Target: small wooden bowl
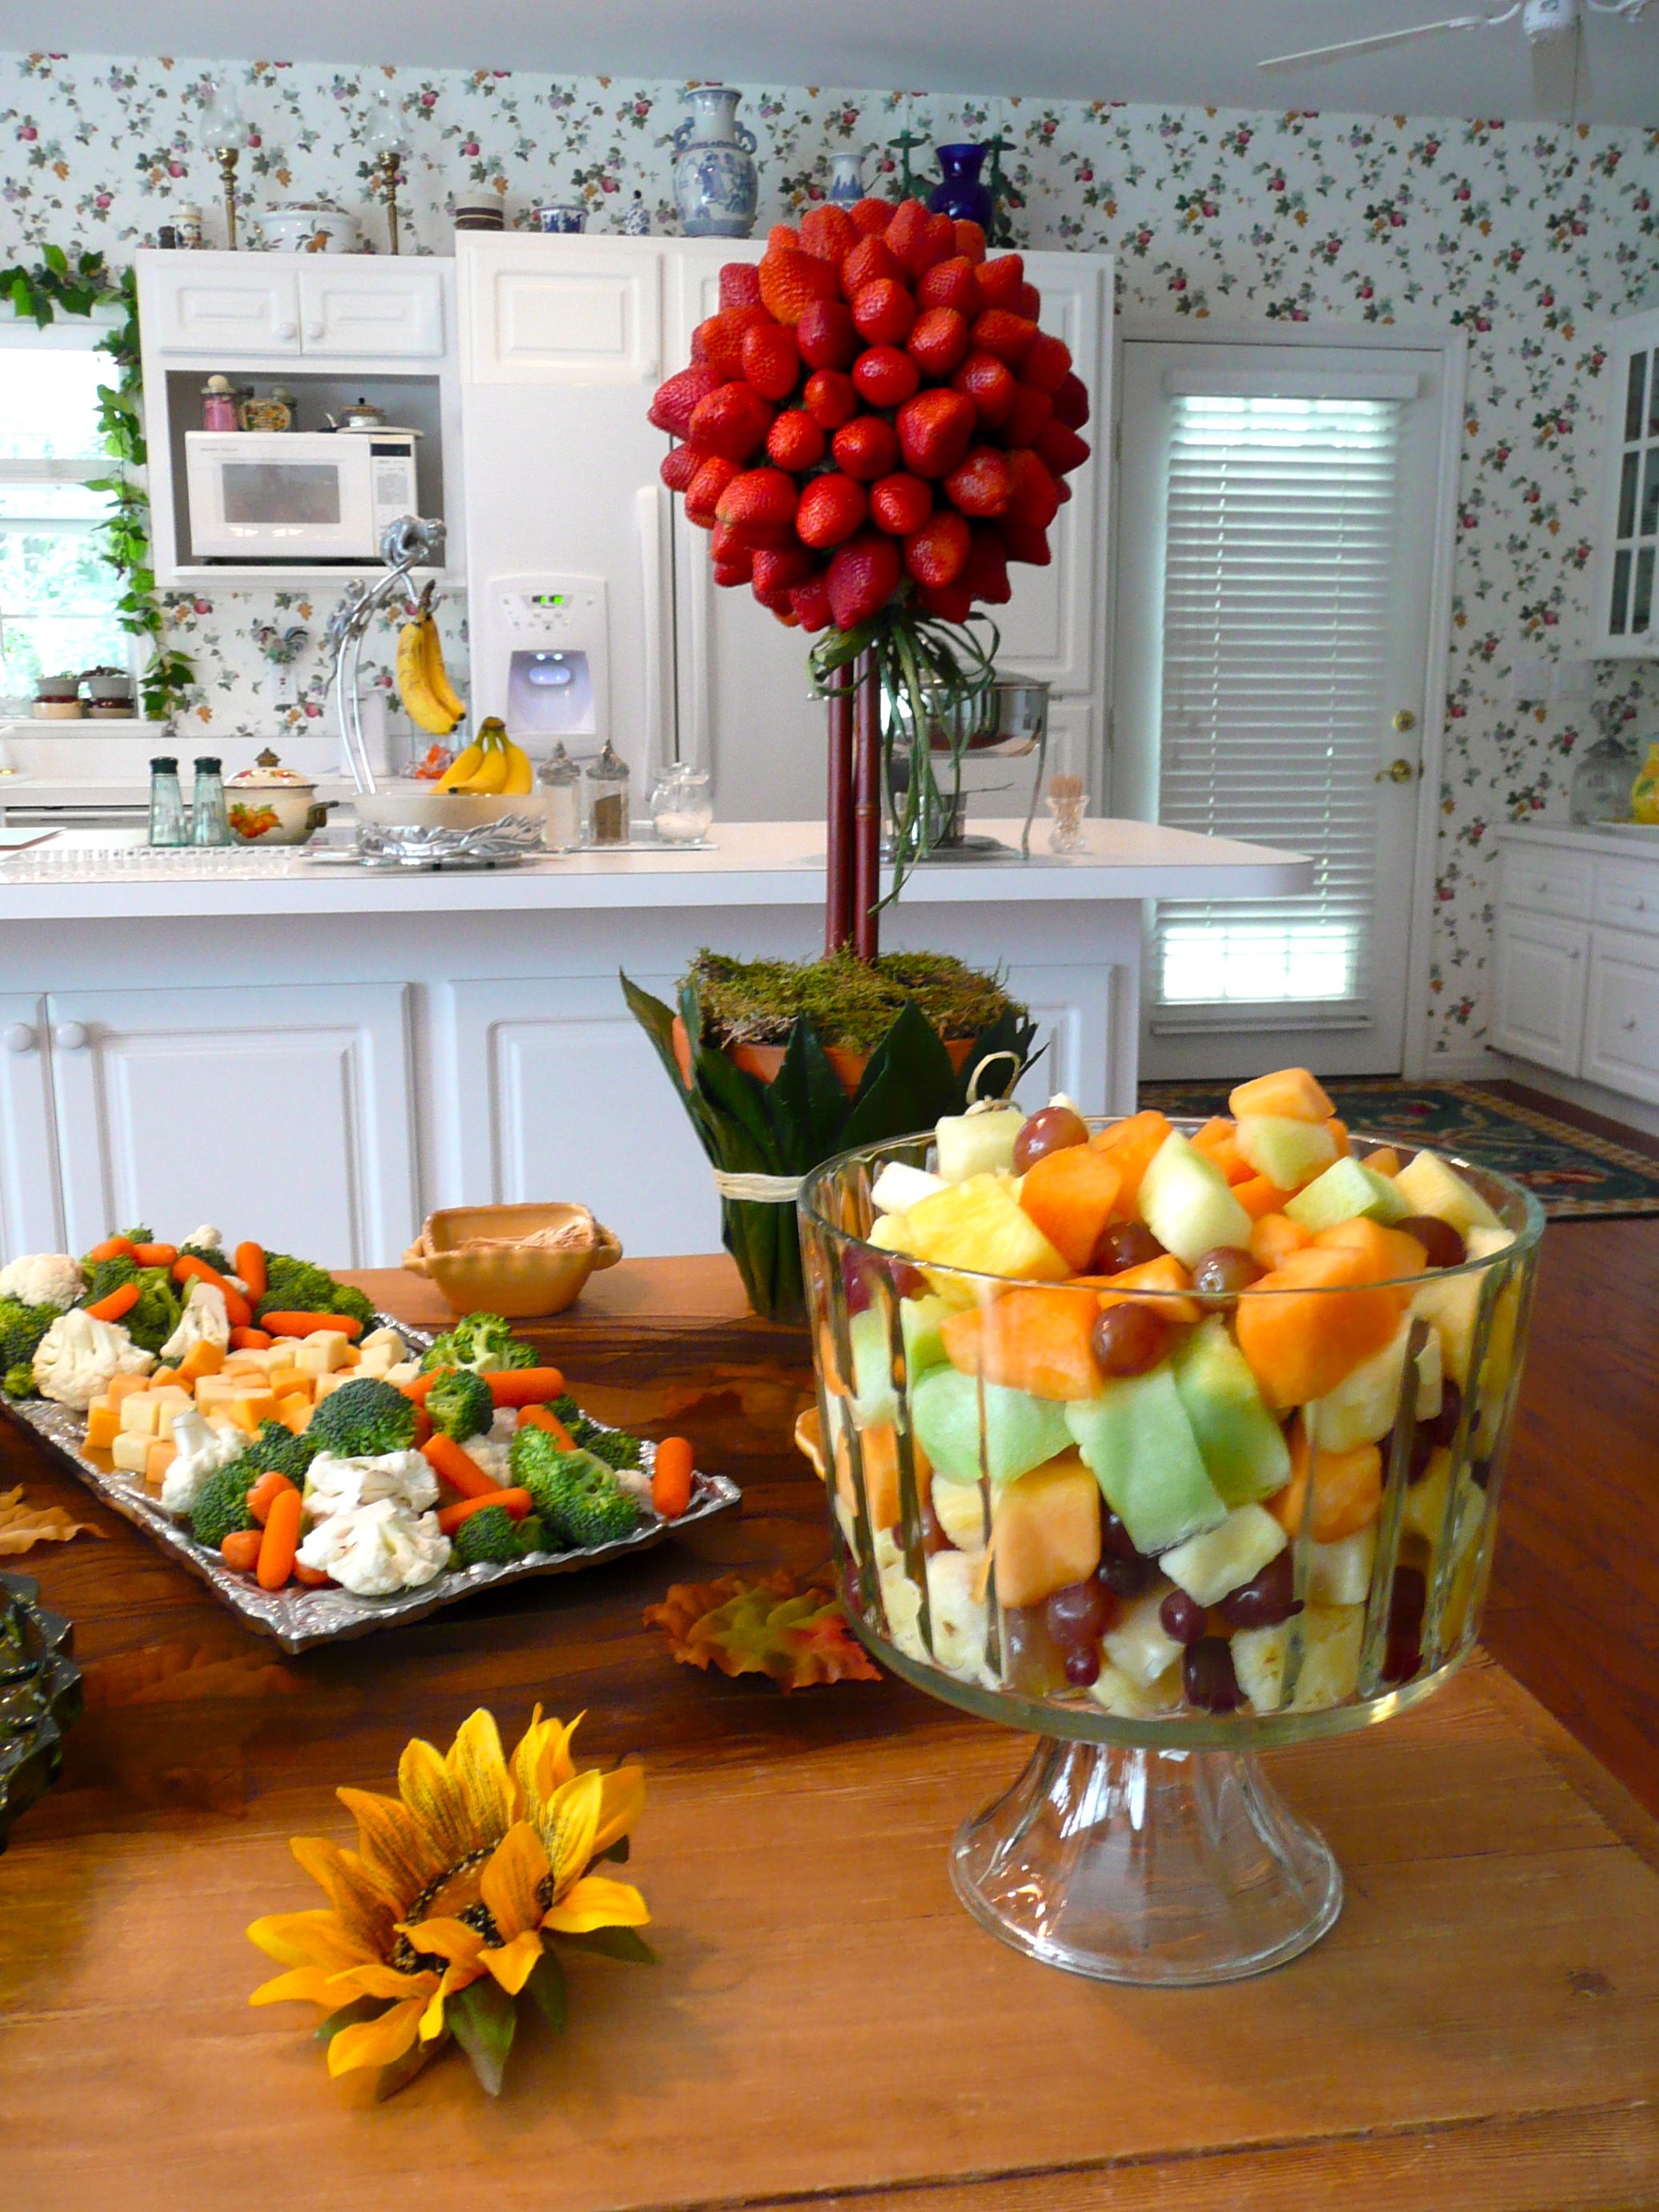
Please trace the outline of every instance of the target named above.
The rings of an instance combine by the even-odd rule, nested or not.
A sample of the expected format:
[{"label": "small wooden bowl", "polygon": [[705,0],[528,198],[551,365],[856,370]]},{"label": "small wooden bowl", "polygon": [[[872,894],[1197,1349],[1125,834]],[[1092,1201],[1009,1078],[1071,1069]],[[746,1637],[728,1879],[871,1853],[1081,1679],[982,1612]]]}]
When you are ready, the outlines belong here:
[{"label": "small wooden bowl", "polygon": [[[477,1310],[495,1312],[508,1319],[541,1318],[563,1312],[577,1299],[592,1273],[611,1267],[622,1255],[621,1242],[584,1207],[567,1202],[444,1208],[428,1216],[419,1237],[403,1256],[405,1269],[433,1281],[458,1315]],[[520,1242],[539,1231],[568,1229],[571,1241],[554,1246]]]}]

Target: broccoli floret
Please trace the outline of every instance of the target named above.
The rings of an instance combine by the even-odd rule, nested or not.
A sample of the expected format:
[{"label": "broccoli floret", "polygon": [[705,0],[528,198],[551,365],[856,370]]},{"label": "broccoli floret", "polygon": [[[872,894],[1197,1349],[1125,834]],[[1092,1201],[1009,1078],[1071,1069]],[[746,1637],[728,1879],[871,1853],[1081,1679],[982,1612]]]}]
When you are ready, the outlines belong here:
[{"label": "broccoli floret", "polygon": [[596,1545],[628,1535],[639,1522],[639,1506],[617,1482],[614,1471],[588,1451],[564,1452],[549,1431],[531,1427],[518,1431],[510,1449],[510,1465],[514,1485],[529,1491],[535,1510],[561,1539],[575,1547]]},{"label": "broccoli floret", "polygon": [[361,1290],[338,1283],[327,1271],[316,1264],[271,1251],[266,1255],[267,1287],[256,1309],[257,1319],[271,1311],[343,1314],[356,1318],[367,1328],[374,1317],[372,1304]]},{"label": "broccoli floret", "polygon": [[0,1382],[0,1389],[6,1396],[16,1399],[25,1399],[37,1395],[32,1364],[22,1364],[8,1368]]},{"label": "broccoli floret", "polygon": [[117,1255],[112,1257],[88,1264],[86,1270],[86,1285],[80,1302],[84,1304],[94,1304],[138,1278],[141,1272],[129,1255]]},{"label": "broccoli floret", "polygon": [[122,1318],[122,1323],[137,1346],[157,1355],[178,1326],[183,1308],[181,1300],[165,1268],[140,1270],[137,1279],[141,1287],[138,1301]]},{"label": "broccoli floret", "polygon": [[535,1366],[538,1357],[533,1346],[514,1336],[508,1321],[498,1315],[477,1311],[462,1317],[451,1330],[439,1336],[422,1360],[425,1370],[443,1367],[467,1368],[477,1372]]},{"label": "broccoli floret", "polygon": [[466,1368],[447,1370],[427,1395],[425,1407],[435,1428],[460,1443],[488,1432],[494,1420],[495,1407],[489,1387],[483,1376]]},{"label": "broccoli floret", "polygon": [[489,1506],[470,1516],[456,1529],[453,1540],[452,1564],[462,1567],[487,1563],[509,1564],[520,1557],[517,1525],[503,1508]]},{"label": "broccoli floret", "polygon": [[[222,1275],[230,1275],[235,1273],[234,1260],[220,1248],[205,1245],[185,1244],[179,1250],[179,1257],[191,1256],[200,1260]],[[134,1237],[134,1242],[150,1241]]]},{"label": "broccoli floret", "polygon": [[341,1386],[319,1404],[306,1432],[318,1448],[343,1457],[378,1456],[410,1448],[417,1425],[415,1405],[398,1388],[375,1377],[358,1377]]},{"label": "broccoli floret", "polygon": [[[9,1374],[11,1370],[27,1367],[30,1371],[30,1391],[33,1388],[33,1364],[36,1350],[53,1322],[58,1317],[58,1309],[50,1304],[31,1305],[15,1298],[0,1299],[0,1370]],[[25,1395],[8,1390],[10,1395]]]},{"label": "broccoli floret", "polygon": [[307,1471],[320,1449],[309,1430],[296,1436],[279,1422],[269,1419],[263,1423],[237,1463],[251,1484],[258,1476],[270,1471],[279,1471],[301,1487]]},{"label": "broccoli floret", "polygon": [[136,1245],[154,1243],[155,1240],[153,1227],[148,1225],[141,1225],[123,1230],[116,1233]]},{"label": "broccoli floret", "polygon": [[591,1422],[584,1424],[586,1431],[576,1439],[583,1447],[613,1469],[638,1469],[643,1463],[641,1447],[638,1438],[624,1431],[603,1428]]},{"label": "broccoli floret", "polygon": [[251,1478],[245,1471],[246,1454],[208,1475],[197,1493],[191,1510],[191,1530],[197,1541],[216,1551],[228,1533],[252,1528],[255,1524],[246,1503]]},{"label": "broccoli floret", "polygon": [[550,1402],[548,1409],[569,1430],[574,1431],[574,1425],[586,1419],[573,1395],[567,1392]]},{"label": "broccoli floret", "polygon": [[535,1552],[553,1548],[552,1540],[540,1516],[532,1512],[516,1524],[518,1553],[521,1558]]}]

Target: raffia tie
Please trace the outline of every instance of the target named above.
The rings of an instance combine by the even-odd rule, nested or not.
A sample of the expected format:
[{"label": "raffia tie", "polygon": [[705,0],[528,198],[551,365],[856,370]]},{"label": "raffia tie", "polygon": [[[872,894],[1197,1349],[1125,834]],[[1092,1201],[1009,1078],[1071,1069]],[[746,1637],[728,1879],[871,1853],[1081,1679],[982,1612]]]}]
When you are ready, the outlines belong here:
[{"label": "raffia tie", "polygon": [[718,1194],[723,1200],[793,1204],[801,1190],[805,1178],[745,1172],[730,1172],[713,1167],[710,1171]]}]

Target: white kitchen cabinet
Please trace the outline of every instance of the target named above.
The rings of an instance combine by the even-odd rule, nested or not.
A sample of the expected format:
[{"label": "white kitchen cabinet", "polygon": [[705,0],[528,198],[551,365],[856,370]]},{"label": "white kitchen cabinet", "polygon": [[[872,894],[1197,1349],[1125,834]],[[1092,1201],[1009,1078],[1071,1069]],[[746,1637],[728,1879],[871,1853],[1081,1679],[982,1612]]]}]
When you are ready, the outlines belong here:
[{"label": "white kitchen cabinet", "polygon": [[156,354],[213,355],[227,358],[295,356],[301,351],[300,259],[264,252],[145,252],[139,255],[141,328],[146,350]]},{"label": "white kitchen cabinet", "polygon": [[1652,1103],[1659,1103],[1659,938],[1598,929],[1592,945],[1581,1073],[1585,1078]]},{"label": "white kitchen cabinet", "polygon": [[64,1249],[63,1212],[57,1174],[46,1004],[35,994],[0,994],[0,1257]]},{"label": "white kitchen cabinet", "polygon": [[300,258],[298,277],[302,352],[308,357],[433,358],[446,350],[443,271],[429,259],[316,255]]},{"label": "white kitchen cabinet", "polygon": [[1565,1074],[1577,1074],[1583,1024],[1586,962],[1590,933],[1584,927],[1531,912],[1505,909],[1497,935],[1496,1007],[1492,1042],[1499,1048]]},{"label": "white kitchen cabinet", "polygon": [[1605,331],[1607,356],[1598,381],[1603,410],[1599,501],[1595,520],[1590,619],[1584,650],[1594,658],[1649,658],[1659,653],[1655,635],[1656,563],[1659,559],[1659,310],[1613,320]]},{"label": "white kitchen cabinet", "polygon": [[[468,384],[526,384],[558,388],[594,385],[635,389],[653,386],[661,377],[662,246],[634,240],[463,234],[458,240],[461,276],[462,375]],[[543,415],[550,436],[559,438],[557,418]]]},{"label": "white kitchen cabinet", "polygon": [[393,1265],[419,1224],[414,1173],[406,986],[394,984],[253,985],[54,992],[46,1002],[56,1097],[57,1150],[70,1250],[83,1250],[110,1230],[143,1221],[170,1235],[209,1219],[232,1233],[349,1266]]}]

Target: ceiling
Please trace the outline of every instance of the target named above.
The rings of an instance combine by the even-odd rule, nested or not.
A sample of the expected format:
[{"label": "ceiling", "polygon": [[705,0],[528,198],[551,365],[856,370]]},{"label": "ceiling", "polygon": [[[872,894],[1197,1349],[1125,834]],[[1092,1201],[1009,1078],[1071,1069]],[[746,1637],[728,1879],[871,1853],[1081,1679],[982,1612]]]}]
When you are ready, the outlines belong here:
[{"label": "ceiling", "polygon": [[[796,84],[1140,102],[1514,118],[1576,112],[1578,120],[1659,126],[1659,1],[1639,23],[1597,15],[1584,21],[1579,56],[1559,52],[1540,98],[1521,22],[1413,43],[1289,75],[1259,76],[1259,58],[1499,5],[1498,0],[834,0],[834,5],[791,6],[784,0],[409,0],[365,8],[360,0],[285,0],[276,13],[208,0],[146,0],[139,23],[128,0],[53,0],[50,34],[58,52],[130,54],[138,41],[148,52],[397,65],[434,69],[495,68],[653,79],[714,77],[741,84]],[[0,46],[26,51],[38,46],[42,25],[38,0],[0,0]]]}]

